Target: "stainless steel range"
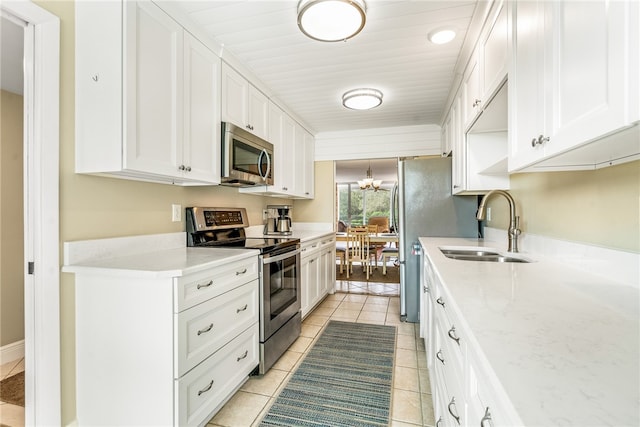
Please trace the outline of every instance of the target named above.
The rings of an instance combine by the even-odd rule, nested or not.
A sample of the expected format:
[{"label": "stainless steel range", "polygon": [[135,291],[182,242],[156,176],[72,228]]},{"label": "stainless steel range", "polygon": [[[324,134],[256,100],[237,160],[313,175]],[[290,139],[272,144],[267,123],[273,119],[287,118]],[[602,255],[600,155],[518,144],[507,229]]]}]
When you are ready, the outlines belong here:
[{"label": "stainless steel range", "polygon": [[300,258],[300,240],[295,238],[253,237],[246,237],[245,228],[249,226],[246,208],[236,208],[188,207],[186,213],[187,246],[198,247],[220,247],[254,249],[259,250],[260,270],[260,360],[259,373],[264,374],[299,336],[301,331]]}]

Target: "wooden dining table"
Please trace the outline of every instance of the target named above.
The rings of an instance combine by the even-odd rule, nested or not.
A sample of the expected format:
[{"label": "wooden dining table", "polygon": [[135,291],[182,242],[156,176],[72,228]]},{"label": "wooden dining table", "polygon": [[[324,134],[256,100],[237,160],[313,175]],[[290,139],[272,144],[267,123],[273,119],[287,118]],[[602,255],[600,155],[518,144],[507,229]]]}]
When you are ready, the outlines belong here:
[{"label": "wooden dining table", "polygon": [[[399,243],[399,238],[398,234],[394,233],[370,233],[370,243]],[[336,241],[338,242],[342,241],[347,242],[347,232],[336,232]]]}]

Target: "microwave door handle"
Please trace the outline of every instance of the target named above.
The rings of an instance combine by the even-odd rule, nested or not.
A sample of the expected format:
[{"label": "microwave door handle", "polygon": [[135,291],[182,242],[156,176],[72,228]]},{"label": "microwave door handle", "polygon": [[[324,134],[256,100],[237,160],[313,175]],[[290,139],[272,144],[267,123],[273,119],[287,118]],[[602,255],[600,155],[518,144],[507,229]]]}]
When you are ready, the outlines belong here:
[{"label": "microwave door handle", "polygon": [[[271,162],[270,157],[267,151],[263,149],[258,159],[258,170],[261,177],[265,182],[270,172],[271,166]],[[261,172],[261,168],[262,160],[263,156],[266,156],[267,162],[267,169],[264,175],[263,176]]]}]

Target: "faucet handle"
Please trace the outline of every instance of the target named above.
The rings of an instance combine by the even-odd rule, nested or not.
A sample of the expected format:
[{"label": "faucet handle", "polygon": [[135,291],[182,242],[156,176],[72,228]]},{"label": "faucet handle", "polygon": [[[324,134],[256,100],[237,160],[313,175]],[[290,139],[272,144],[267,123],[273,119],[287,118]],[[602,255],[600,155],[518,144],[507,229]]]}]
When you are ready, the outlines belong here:
[{"label": "faucet handle", "polygon": [[514,226],[513,233],[514,236],[517,236],[521,234],[521,230],[519,228],[519,216],[515,216]]}]

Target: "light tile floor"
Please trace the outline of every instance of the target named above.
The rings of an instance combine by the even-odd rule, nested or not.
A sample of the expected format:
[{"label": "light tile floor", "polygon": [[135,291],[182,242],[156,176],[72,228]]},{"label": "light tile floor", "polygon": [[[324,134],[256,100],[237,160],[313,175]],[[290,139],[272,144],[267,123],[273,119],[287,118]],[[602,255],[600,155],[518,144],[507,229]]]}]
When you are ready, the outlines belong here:
[{"label": "light tile floor", "polygon": [[[430,426],[435,425],[432,404],[432,399],[426,361],[424,342],[419,336],[418,324],[404,323],[399,320],[399,300],[398,296],[367,295],[366,287],[356,282],[348,282],[341,286],[350,293],[341,292],[328,296],[303,322],[301,336],[288,350],[266,375],[251,377],[207,425],[209,426],[240,427],[257,426],[269,407],[319,335],[329,319],[367,323],[393,325],[397,326],[396,354],[392,395],[391,427]],[[24,408],[16,405],[0,402],[0,424],[12,427],[24,427]],[[3,364],[0,368],[0,378],[5,378],[24,370],[24,359]],[[385,290],[369,285],[370,289]]]},{"label": "light tile floor", "polygon": [[[24,427],[25,423],[24,407],[4,402],[0,402],[0,425],[11,427]],[[5,379],[18,373],[24,371],[24,359],[19,359],[0,365],[0,379]]]},{"label": "light tile floor", "polygon": [[275,365],[263,377],[251,377],[242,387],[209,422],[208,427],[242,427],[257,426],[278,394],[307,353],[329,319],[367,323],[393,325],[397,326],[396,355],[392,395],[391,427],[435,426],[432,404],[432,399],[426,361],[424,342],[419,336],[418,324],[400,322],[400,305],[398,296],[369,295],[362,293],[347,293],[339,292],[326,298],[303,322],[301,336],[287,351]]}]

